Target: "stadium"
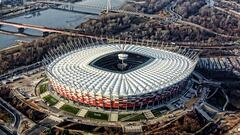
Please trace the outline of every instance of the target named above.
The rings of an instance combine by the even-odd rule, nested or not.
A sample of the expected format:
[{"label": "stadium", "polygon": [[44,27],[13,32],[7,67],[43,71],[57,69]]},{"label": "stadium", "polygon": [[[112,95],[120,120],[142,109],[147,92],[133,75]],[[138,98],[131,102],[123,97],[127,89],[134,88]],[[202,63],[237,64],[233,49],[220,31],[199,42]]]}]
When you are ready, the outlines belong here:
[{"label": "stadium", "polygon": [[190,76],[194,69],[198,60],[198,52],[189,49],[173,48],[169,49],[163,44],[159,45],[154,42],[126,42],[104,41],[92,40],[90,43],[83,40],[76,40],[70,42],[66,45],[52,51],[44,58],[47,77],[49,78],[49,87],[59,96],[79,104],[83,106],[101,108],[107,110],[140,110],[145,109],[163,104],[180,95],[185,91],[190,82],[189,76]]}]

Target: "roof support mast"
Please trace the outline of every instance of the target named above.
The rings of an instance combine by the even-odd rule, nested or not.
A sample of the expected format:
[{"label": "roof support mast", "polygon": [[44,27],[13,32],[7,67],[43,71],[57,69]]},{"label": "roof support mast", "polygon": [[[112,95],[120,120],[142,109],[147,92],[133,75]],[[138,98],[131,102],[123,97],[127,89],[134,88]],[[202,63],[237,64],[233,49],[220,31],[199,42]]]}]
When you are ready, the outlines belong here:
[{"label": "roof support mast", "polygon": [[110,11],[112,9],[111,0],[107,0],[107,8],[106,13],[109,13],[109,9]]}]

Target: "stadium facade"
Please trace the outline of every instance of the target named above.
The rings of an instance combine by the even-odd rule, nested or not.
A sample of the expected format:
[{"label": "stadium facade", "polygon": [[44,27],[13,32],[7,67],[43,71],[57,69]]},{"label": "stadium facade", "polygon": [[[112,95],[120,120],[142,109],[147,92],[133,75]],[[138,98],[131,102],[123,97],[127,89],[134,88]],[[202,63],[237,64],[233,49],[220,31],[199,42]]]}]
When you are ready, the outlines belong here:
[{"label": "stadium facade", "polygon": [[181,95],[184,91],[189,83],[189,77],[193,71],[198,60],[198,52],[188,49],[183,49],[174,47],[170,48],[163,44],[159,45],[154,42],[123,42],[91,40],[93,42],[87,42],[83,40],[75,40],[70,42],[65,46],[52,51],[46,57],[44,61],[46,65],[46,72],[49,79],[49,84],[53,91],[64,98],[82,105],[106,109],[119,110],[135,110],[144,109],[162,104],[177,96]]}]

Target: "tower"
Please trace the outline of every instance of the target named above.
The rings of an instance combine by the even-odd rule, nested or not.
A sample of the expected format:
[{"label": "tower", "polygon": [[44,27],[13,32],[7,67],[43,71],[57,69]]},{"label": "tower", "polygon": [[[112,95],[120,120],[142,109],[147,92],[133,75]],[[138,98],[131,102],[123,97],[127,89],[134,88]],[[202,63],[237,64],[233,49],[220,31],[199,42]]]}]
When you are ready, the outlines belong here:
[{"label": "tower", "polygon": [[106,11],[108,14],[109,10],[111,10],[112,9],[111,0],[107,0],[107,7]]},{"label": "tower", "polygon": [[4,1],[0,0],[0,19],[2,16],[3,9],[2,11],[3,3],[3,2]]}]

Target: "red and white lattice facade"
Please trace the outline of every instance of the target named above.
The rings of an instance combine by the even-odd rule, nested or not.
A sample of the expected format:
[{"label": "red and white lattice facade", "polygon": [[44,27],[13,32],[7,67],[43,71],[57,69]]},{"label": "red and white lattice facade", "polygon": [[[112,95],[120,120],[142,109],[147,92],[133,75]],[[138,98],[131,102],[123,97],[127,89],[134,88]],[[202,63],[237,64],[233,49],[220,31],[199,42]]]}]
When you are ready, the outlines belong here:
[{"label": "red and white lattice facade", "polygon": [[[181,93],[188,82],[188,78],[194,69],[197,62],[197,58],[190,57],[192,53],[181,54],[157,48],[126,44],[104,44],[102,45],[96,45],[87,47],[83,47],[67,53],[58,57],[49,63],[46,68],[48,79],[49,77],[49,83],[53,90],[61,96],[73,101],[92,106],[113,109],[118,109],[145,108],[149,106],[158,105]],[[90,65],[92,61],[106,54],[122,51],[131,52],[152,57],[155,59],[147,64],[135,70],[124,74],[101,70]]]}]

